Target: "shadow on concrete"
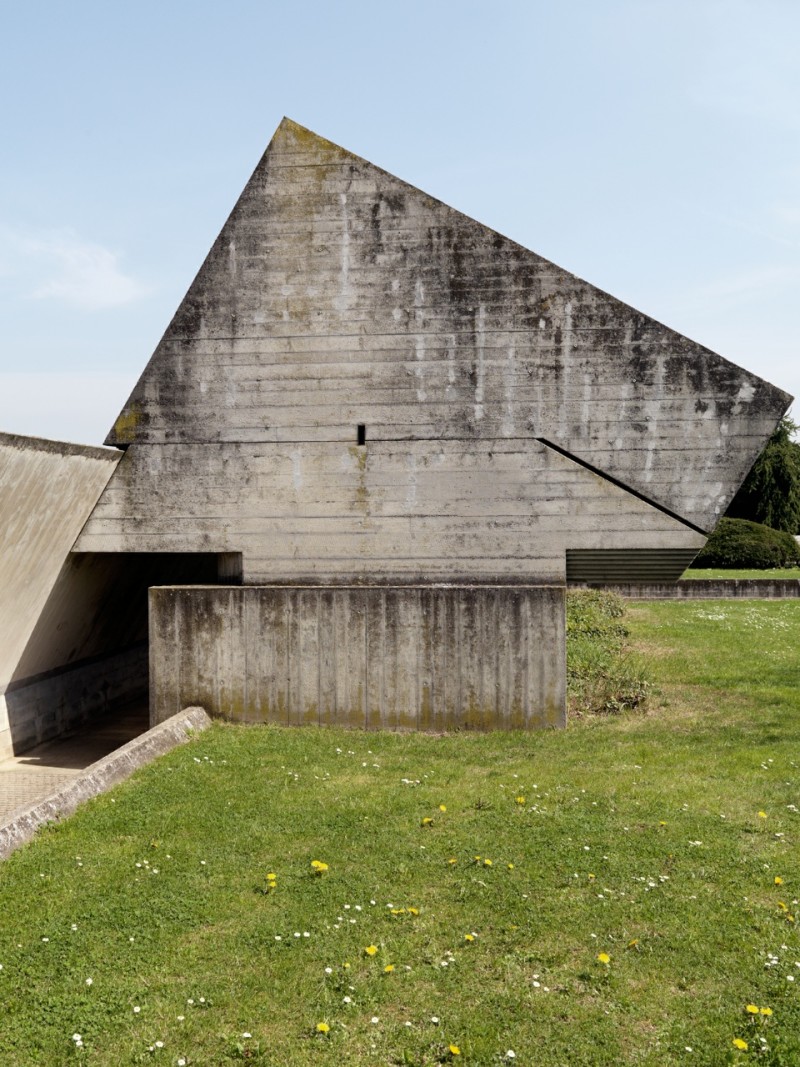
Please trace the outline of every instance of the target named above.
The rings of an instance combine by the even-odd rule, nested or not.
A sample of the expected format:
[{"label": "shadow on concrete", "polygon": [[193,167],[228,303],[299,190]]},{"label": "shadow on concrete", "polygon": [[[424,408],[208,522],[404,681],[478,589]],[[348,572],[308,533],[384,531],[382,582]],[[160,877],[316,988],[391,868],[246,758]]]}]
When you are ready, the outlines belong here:
[{"label": "shadow on concrete", "polygon": [[36,768],[83,769],[149,729],[149,713],[146,701],[138,700],[108,712],[85,727],[67,736],[43,743],[15,758],[16,767],[31,769]]}]

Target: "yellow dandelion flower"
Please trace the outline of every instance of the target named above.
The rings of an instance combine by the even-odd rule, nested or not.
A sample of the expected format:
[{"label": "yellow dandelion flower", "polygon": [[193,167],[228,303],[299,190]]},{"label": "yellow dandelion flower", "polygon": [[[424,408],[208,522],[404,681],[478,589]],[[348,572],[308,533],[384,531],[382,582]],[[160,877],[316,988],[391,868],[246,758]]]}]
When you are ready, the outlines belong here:
[{"label": "yellow dandelion flower", "polygon": [[321,874],[329,869],[328,864],[322,861],[316,860],[311,860],[311,866],[317,874]]},{"label": "yellow dandelion flower", "polygon": [[474,860],[476,863],[480,863],[481,861],[481,857],[480,855],[476,855],[474,858]]},{"label": "yellow dandelion flower", "polygon": [[472,942],[476,939],[475,938],[471,933],[468,933],[464,935],[464,940],[467,942]]},{"label": "yellow dandelion flower", "polygon": [[442,804],[439,805],[439,809],[442,813],[447,811],[446,805]]},{"label": "yellow dandelion flower", "polygon": [[421,821],[421,825],[424,826],[422,827],[431,825],[433,823],[433,819],[430,817],[424,817]]},{"label": "yellow dandelion flower", "polygon": [[759,1015],[759,1009],[757,1005],[751,1004],[747,1004],[745,1008],[746,1012],[753,1015]]},{"label": "yellow dandelion flower", "polygon": [[511,870],[515,869],[515,865],[512,863],[508,863],[507,866],[508,869]]},{"label": "yellow dandelion flower", "polygon": [[526,799],[524,796],[520,795],[515,798],[515,800],[516,804],[520,805],[524,805],[526,803]]},{"label": "yellow dandelion flower", "polygon": [[588,879],[591,880],[595,880],[596,877],[594,873],[589,873],[588,875]]},{"label": "yellow dandelion flower", "polygon": [[659,826],[666,826],[667,824],[667,822],[663,820],[662,820],[660,821],[659,822]]},{"label": "yellow dandelion flower", "polygon": [[628,948],[634,948],[638,947],[639,943],[639,939],[632,939],[628,944]]},{"label": "yellow dandelion flower", "polygon": [[390,974],[391,973],[395,970],[395,965],[391,964],[389,964],[384,967],[384,973]]},{"label": "yellow dandelion flower", "polygon": [[275,873],[268,873],[266,876],[267,880],[273,881],[276,880],[277,876]]},{"label": "yellow dandelion flower", "polygon": [[772,1016],[773,1012],[771,1008],[767,1007],[760,1007],[760,1014],[766,1016]]},{"label": "yellow dandelion flower", "polygon": [[320,1022],[316,1024],[316,1031],[323,1034],[327,1034],[330,1030],[330,1026],[324,1022]]},{"label": "yellow dandelion flower", "polygon": [[782,885],[783,883],[783,878],[777,875],[774,879],[774,884],[777,885]]},{"label": "yellow dandelion flower", "polygon": [[777,905],[782,911],[787,912],[788,912],[788,908],[786,904],[781,901],[777,901]]},{"label": "yellow dandelion flower", "polygon": [[787,913],[786,918],[787,922],[794,923],[795,919],[794,915],[790,914]]},{"label": "yellow dandelion flower", "polygon": [[740,1038],[734,1038],[733,1043],[734,1047],[742,1051],[747,1051],[748,1047],[747,1042]]},{"label": "yellow dandelion flower", "polygon": [[344,969],[350,969],[351,965],[349,962],[345,962],[342,964],[343,968]]},{"label": "yellow dandelion flower", "polygon": [[370,957],[374,957],[377,953],[378,949],[373,943],[364,949],[365,954]]},{"label": "yellow dandelion flower", "polygon": [[452,1056],[460,1056],[461,1052],[459,1047],[453,1044],[448,1045],[449,1051]]},{"label": "yellow dandelion flower", "polygon": [[448,865],[456,865],[458,861],[455,857],[452,857],[448,859]]},{"label": "yellow dandelion flower", "polygon": [[410,915],[416,916],[420,913],[418,908],[414,907],[409,907],[407,910]]},{"label": "yellow dandelion flower", "polygon": [[767,818],[767,814],[763,811],[759,811],[757,814],[759,818],[765,819]]},{"label": "yellow dandelion flower", "polygon": [[487,858],[483,860],[483,865],[489,867],[493,865],[493,861]]},{"label": "yellow dandelion flower", "polygon": [[604,952],[600,952],[596,958],[601,964],[606,965],[610,965],[610,955]]}]

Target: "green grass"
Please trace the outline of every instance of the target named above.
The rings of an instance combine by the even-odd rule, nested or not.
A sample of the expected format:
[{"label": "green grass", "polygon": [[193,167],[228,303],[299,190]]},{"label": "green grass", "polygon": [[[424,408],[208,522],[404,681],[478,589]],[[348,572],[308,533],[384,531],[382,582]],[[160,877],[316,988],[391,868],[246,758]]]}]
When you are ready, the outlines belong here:
[{"label": "green grass", "polygon": [[800,579],[800,567],[785,567],[787,568],[757,569],[689,568],[681,576],[683,580],[757,579]]},{"label": "green grass", "polygon": [[607,590],[571,590],[566,603],[568,711],[572,719],[588,714],[602,714],[637,708],[646,700],[648,688],[645,666],[639,658],[630,655],[624,603],[621,597]]},{"label": "green grass", "polygon": [[[216,1064],[241,1061],[273,1065],[515,1063],[547,1067],[649,1064],[800,1063],[800,943],[793,917],[800,894],[800,697],[800,602],[637,602],[625,619],[658,687],[648,712],[584,718],[564,732],[451,736],[387,735],[325,730],[216,726],[40,836],[0,866],[0,1064]],[[772,1009],[772,1016],[747,1016],[747,1003]],[[321,877],[311,873],[314,858],[330,865]],[[266,874],[275,872],[278,888],[265,894]],[[747,1053],[733,1049],[736,1036],[750,1043]]]}]

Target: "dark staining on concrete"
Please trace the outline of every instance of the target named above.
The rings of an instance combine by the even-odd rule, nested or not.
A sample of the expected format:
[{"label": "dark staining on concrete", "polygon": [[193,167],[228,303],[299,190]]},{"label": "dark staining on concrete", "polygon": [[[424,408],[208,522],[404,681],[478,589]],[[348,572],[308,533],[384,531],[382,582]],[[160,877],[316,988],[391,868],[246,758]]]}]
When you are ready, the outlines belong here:
[{"label": "dark staining on concrete", "polygon": [[[634,352],[629,361],[631,380],[637,387],[639,391],[652,388],[656,381],[657,369],[651,356],[648,352],[639,350]],[[638,342],[633,341],[630,347],[634,348]]]},{"label": "dark staining on concrete", "polygon": [[[287,120],[283,122],[127,405],[112,441],[133,446],[81,535],[86,549],[242,552],[245,586],[263,581],[308,582],[320,587],[451,583],[564,582],[567,549],[633,550],[645,540],[653,551],[691,550],[703,541],[695,531],[712,527],[789,400],[784,394],[557,266]],[[327,713],[302,661],[292,683],[261,697],[261,707],[320,718]],[[336,715],[370,715],[370,674],[357,662],[351,672],[362,681],[357,698],[340,680]],[[491,706],[474,679],[459,680],[461,724],[486,722]],[[463,655],[480,663],[496,654],[491,627],[459,631]],[[273,613],[269,638],[287,670],[290,644],[313,630],[277,622]],[[435,660],[415,712],[415,724],[441,714]],[[350,599],[344,643],[354,656],[365,647],[364,622]],[[559,721],[559,686],[538,693],[539,715]],[[353,427],[368,423],[370,446],[353,462]],[[231,681],[227,699],[237,715],[255,714]],[[230,630],[200,621],[209,634],[207,658]],[[544,636],[547,654],[564,664],[561,638]],[[240,668],[259,685],[276,664],[258,668]],[[401,653],[383,650],[401,674],[409,668]],[[510,695],[503,715],[520,716],[519,694]],[[450,619],[472,613],[466,592]],[[397,599],[398,619],[418,610]],[[386,608],[372,599],[360,605],[371,614]],[[385,640],[399,641],[407,631],[400,623]],[[292,600],[285,611],[304,612],[306,601]],[[426,649],[439,641],[435,627],[424,640]],[[533,438],[557,443],[558,453]]]},{"label": "dark staining on concrete", "polygon": [[373,241],[373,245],[371,253],[373,262],[384,252],[383,238],[381,224],[381,201],[379,200],[372,205],[371,214],[371,218]]},{"label": "dark staining on concrete", "polygon": [[730,419],[734,411],[736,404],[736,397],[718,397],[715,402],[715,411],[717,416],[724,419]]}]

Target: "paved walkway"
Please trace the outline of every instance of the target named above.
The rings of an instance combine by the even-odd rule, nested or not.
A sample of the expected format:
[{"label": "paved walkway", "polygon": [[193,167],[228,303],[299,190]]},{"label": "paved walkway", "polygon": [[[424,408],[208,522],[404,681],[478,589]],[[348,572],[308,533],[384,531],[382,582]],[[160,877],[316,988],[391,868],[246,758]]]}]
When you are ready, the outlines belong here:
[{"label": "paved walkway", "polygon": [[44,743],[20,755],[0,761],[0,824],[5,823],[12,812],[46,797],[78,775],[90,765],[145,731],[149,725],[147,707],[137,703],[112,712],[101,720],[65,738]]}]

